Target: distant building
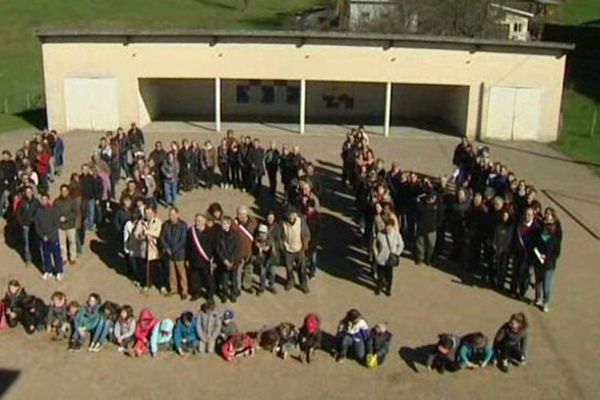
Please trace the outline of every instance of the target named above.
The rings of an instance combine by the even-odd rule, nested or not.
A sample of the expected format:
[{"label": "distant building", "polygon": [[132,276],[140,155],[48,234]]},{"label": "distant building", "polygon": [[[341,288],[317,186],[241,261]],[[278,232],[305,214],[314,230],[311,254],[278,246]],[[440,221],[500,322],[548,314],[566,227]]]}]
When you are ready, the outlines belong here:
[{"label": "distant building", "polygon": [[390,0],[339,0],[337,9],[340,17],[341,26],[350,30],[355,31],[360,30],[377,23],[382,19],[394,13],[398,7],[398,2]]},{"label": "distant building", "polygon": [[[504,3],[492,3],[490,6],[492,15],[503,28],[505,32],[505,38],[511,40],[522,41],[526,41],[530,39],[529,30],[529,21],[535,17],[534,13],[520,9],[515,6],[509,6]],[[519,2],[519,4],[528,5],[530,2]]]}]

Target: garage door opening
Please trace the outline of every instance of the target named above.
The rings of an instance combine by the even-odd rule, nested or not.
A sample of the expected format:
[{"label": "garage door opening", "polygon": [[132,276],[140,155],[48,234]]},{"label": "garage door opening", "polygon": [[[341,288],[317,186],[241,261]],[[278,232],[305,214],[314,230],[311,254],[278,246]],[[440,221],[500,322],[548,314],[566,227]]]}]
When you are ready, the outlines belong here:
[{"label": "garage door opening", "polygon": [[140,110],[140,119],[143,124],[155,121],[214,121],[215,111],[215,84],[213,79],[153,79],[140,79],[139,84],[141,101]]},{"label": "garage door opening", "polygon": [[308,81],[306,92],[306,117],[307,123],[320,123],[342,125],[380,125],[384,122],[385,106],[385,84],[373,83],[335,82]]},{"label": "garage door opening", "polygon": [[227,122],[288,123],[298,123],[299,117],[300,91],[300,82],[284,80],[245,80],[223,79],[221,93],[222,121]]},{"label": "garage door opening", "polygon": [[401,126],[410,126],[446,134],[465,136],[466,132],[469,95],[469,86],[409,84],[394,84],[392,88],[392,100],[391,121],[392,125]]}]

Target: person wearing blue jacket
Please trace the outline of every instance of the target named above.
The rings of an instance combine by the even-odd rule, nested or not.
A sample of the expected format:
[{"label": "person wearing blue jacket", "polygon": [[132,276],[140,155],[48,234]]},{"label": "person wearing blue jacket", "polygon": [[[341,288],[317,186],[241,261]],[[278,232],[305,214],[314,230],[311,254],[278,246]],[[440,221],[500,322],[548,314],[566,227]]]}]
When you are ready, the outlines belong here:
[{"label": "person wearing blue jacket", "polygon": [[74,325],[74,332],[69,345],[68,350],[73,351],[80,351],[87,334],[92,335],[98,325],[101,317],[100,311],[101,299],[99,294],[95,293],[91,293],[88,298],[87,302],[84,307],[83,306],[75,316]]},{"label": "person wearing blue jacket", "polygon": [[465,336],[461,339],[461,343],[458,350],[458,362],[460,369],[470,368],[468,369],[484,368],[492,362],[494,353],[487,337],[482,332],[477,332]]},{"label": "person wearing blue jacket", "polygon": [[158,324],[154,327],[151,335],[150,342],[150,353],[152,357],[155,357],[159,349],[164,350],[170,348],[172,342],[173,334],[174,322],[170,319],[164,319]]},{"label": "person wearing blue jacket", "polygon": [[192,312],[186,311],[178,318],[173,335],[173,346],[178,355],[182,356],[187,353],[195,353],[199,346],[200,338],[197,327],[197,321]]}]

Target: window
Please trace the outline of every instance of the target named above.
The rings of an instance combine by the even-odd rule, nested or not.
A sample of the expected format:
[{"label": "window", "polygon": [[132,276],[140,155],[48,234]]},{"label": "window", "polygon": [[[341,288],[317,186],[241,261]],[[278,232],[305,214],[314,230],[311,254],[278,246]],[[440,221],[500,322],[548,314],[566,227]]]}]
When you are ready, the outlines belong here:
[{"label": "window", "polygon": [[275,101],[275,91],[273,86],[263,86],[261,87],[262,95],[262,103],[265,104],[273,104]]},{"label": "window", "polygon": [[300,88],[297,86],[287,86],[286,89],[286,103],[292,105],[299,104],[300,100]]},{"label": "window", "polygon": [[523,24],[521,23],[516,23],[514,24],[513,25],[513,31],[519,33],[523,31]]},{"label": "window", "polygon": [[238,104],[248,104],[250,101],[250,97],[249,93],[250,87],[246,85],[239,85],[237,86],[236,95],[236,99]]}]

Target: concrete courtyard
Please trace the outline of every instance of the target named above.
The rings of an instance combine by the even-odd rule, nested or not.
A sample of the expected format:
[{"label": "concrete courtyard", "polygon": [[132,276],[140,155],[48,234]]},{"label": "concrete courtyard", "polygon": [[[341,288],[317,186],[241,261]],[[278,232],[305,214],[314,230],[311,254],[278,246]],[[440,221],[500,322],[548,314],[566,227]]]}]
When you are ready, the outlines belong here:
[{"label": "concrete courtyard", "polygon": [[[173,353],[162,353],[155,359],[129,359],[108,345],[101,353],[67,353],[65,344],[52,343],[41,333],[28,338],[20,328],[0,333],[0,396],[9,399],[109,398],[152,399],[178,398],[245,399],[394,399],[597,399],[600,393],[598,335],[600,328],[598,261],[600,257],[600,180],[590,170],[543,145],[532,143],[490,143],[493,159],[505,162],[511,170],[537,187],[543,205],[557,208],[565,234],[562,256],[559,261],[553,308],[548,314],[485,288],[464,285],[454,271],[415,266],[412,260],[404,258],[396,272],[393,297],[374,297],[370,281],[363,272],[366,258],[353,222],[352,197],[339,183],[341,145],[345,129],[322,126],[303,136],[282,130],[254,125],[234,125],[235,133],[259,137],[264,142],[298,144],[322,174],[326,193],[321,199],[325,222],[321,255],[322,267],[307,296],[298,291],[257,297],[244,294],[237,304],[225,306],[236,312],[241,330],[253,330],[283,321],[299,322],[308,311],[320,313],[325,331],[334,334],[338,322],[349,308],[358,308],[370,324],[386,321],[394,335],[390,356],[382,366],[372,371],[350,361],[340,365],[323,352],[314,364],[306,365],[259,352],[257,356],[231,365],[216,357],[180,359]],[[176,318],[183,310],[197,311],[201,303],[181,302],[177,297],[164,298],[155,291],[148,297],[140,296],[132,284],[114,270],[115,249],[94,240],[76,266],[68,267],[64,282],[42,281],[36,268],[25,268],[16,249],[0,245],[0,287],[3,291],[9,279],[17,278],[29,292],[48,300],[54,290],[64,290],[70,299],[84,300],[90,291],[98,292],[107,299],[139,309],[146,305],[159,317]],[[529,363],[524,368],[513,368],[507,376],[495,368],[442,375],[425,372],[423,365],[410,366],[411,349],[436,341],[438,332],[464,334],[480,330],[491,337],[510,314],[524,310],[530,321]],[[399,162],[403,169],[434,175],[452,173],[451,158],[459,138],[415,130],[405,134],[400,130],[387,139],[373,134],[370,138],[377,158]],[[262,213],[270,205],[242,193],[217,189],[210,191],[198,190],[181,198],[180,205],[185,220],[191,223],[194,212],[204,211],[210,202],[219,201],[230,214],[243,203]],[[73,132],[65,134],[67,168],[52,190],[88,159],[101,133]],[[146,129],[147,151],[155,140],[166,142],[186,137],[200,142],[210,137],[215,144],[222,135],[201,127],[155,124]],[[0,135],[0,149],[9,148],[13,153],[32,132]]]}]

